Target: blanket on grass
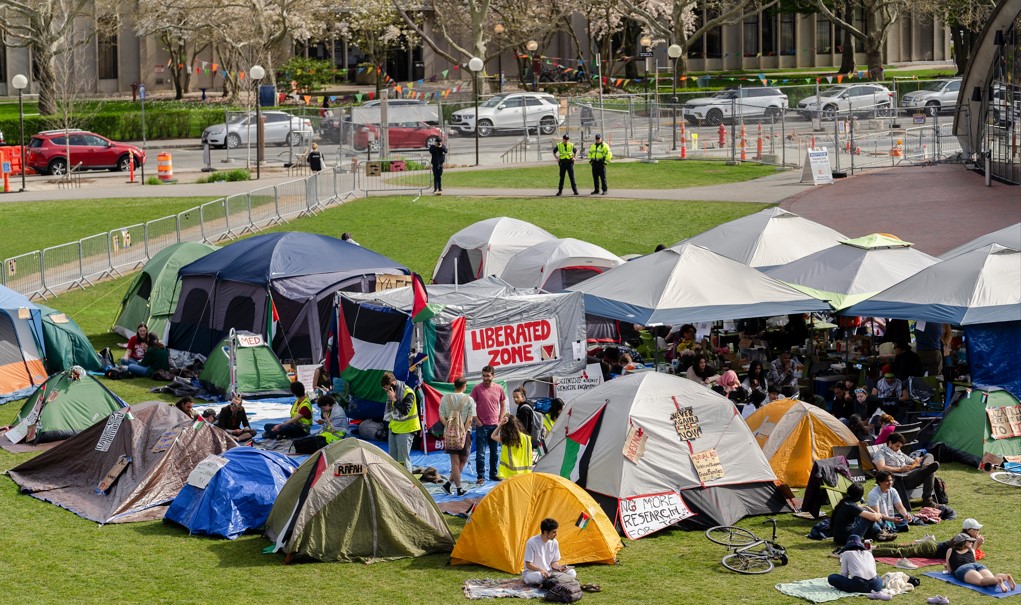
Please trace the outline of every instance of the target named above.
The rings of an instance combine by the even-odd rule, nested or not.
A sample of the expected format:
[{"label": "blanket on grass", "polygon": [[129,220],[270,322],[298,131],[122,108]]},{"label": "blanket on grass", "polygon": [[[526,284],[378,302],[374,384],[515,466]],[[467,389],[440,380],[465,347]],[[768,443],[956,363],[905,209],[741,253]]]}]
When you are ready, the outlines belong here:
[{"label": "blanket on grass", "polygon": [[784,594],[804,599],[814,603],[822,603],[836,600],[847,597],[865,596],[861,594],[845,592],[837,589],[828,584],[827,578],[816,578],[805,580],[801,580],[789,583],[782,583],[775,586],[777,590]]},{"label": "blanket on grass", "polygon": [[546,592],[537,587],[527,586],[519,577],[507,579],[476,579],[466,580],[463,587],[464,594],[468,599],[503,598],[542,599]]},{"label": "blanket on grass", "polygon": [[922,575],[946,582],[981,593],[982,594],[996,598],[1000,598],[1013,597],[1021,595],[1021,585],[1009,592],[1002,592],[997,586],[991,586],[981,587],[959,581],[951,575],[941,571],[942,572],[925,572]]},{"label": "blanket on grass", "polygon": [[[943,565],[944,561],[942,559],[919,557],[912,557],[907,559],[912,563],[919,567],[926,567]],[[895,566],[900,559],[897,557],[876,557],[875,560],[888,565]]]}]

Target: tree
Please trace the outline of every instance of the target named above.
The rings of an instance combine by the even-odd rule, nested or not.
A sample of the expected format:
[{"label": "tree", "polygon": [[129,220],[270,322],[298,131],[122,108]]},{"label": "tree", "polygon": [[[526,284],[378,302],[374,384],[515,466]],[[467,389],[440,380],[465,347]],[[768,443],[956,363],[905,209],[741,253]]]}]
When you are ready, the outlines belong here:
[{"label": "tree", "polygon": [[[403,17],[395,0],[348,0],[337,9],[332,30],[359,48],[379,71],[385,71],[384,66],[391,52],[417,44],[419,27],[418,13],[409,13],[410,22]],[[376,77],[376,91],[381,90],[382,78]]]},{"label": "tree", "polygon": [[[842,18],[823,0],[816,0],[816,6],[822,14],[862,43],[862,49],[866,56],[866,62],[870,73],[877,77],[882,74],[885,43],[893,26],[898,20],[906,5],[907,0],[849,0],[861,9],[867,24],[864,32],[852,24],[853,19]],[[845,11],[840,12],[845,17],[849,16]]]},{"label": "tree", "polygon": [[996,5],[994,0],[914,0],[911,5],[914,14],[936,19],[943,22],[950,29],[953,46],[953,53],[958,75],[963,74],[967,67],[972,49],[984,24],[988,19]]},{"label": "tree", "polygon": [[164,49],[170,56],[169,68],[175,90],[175,98],[179,100],[190,90],[191,68],[195,58],[210,47],[211,34],[208,17],[209,5],[203,0],[177,0],[171,3],[164,0],[139,0],[136,33],[140,36],[155,36],[161,43]]}]

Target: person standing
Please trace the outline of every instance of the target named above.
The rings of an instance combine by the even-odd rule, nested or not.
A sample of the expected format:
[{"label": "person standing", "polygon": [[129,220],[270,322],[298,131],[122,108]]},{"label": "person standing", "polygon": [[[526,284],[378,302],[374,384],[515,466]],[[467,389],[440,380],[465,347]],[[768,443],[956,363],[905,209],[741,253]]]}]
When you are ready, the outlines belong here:
[{"label": "person standing", "polygon": [[569,175],[571,187],[575,195],[579,194],[577,187],[574,171],[574,166],[577,150],[574,145],[570,141],[569,136],[565,134],[561,142],[556,145],[554,150],[559,166],[559,179],[557,196],[562,195],[564,183],[565,174]]},{"label": "person standing", "polygon": [[429,150],[431,158],[431,164],[433,176],[433,191],[435,195],[442,195],[442,177],[445,160],[448,150],[443,141],[438,138],[433,138],[430,145]]},{"label": "person standing", "polygon": [[534,455],[531,438],[524,430],[517,418],[508,414],[502,417],[497,430],[493,435],[493,440],[502,444],[498,477],[503,480],[520,474],[532,473]]},{"label": "person standing", "polygon": [[323,155],[319,152],[317,143],[313,143],[311,149],[306,158],[308,165],[313,174],[317,174],[322,170]]},{"label": "person standing", "polygon": [[[454,393],[444,395],[440,403],[439,410],[440,419],[445,429],[445,451],[449,454],[451,461],[450,480],[443,485],[444,492],[451,493],[451,485],[455,486],[457,496],[463,496],[466,492],[462,486],[461,475],[468,462],[471,448],[471,426],[476,413],[476,405],[470,396],[464,393],[468,381],[461,375],[454,379]],[[455,448],[456,443],[448,443],[450,435],[462,434],[464,438],[460,440],[460,446]]]},{"label": "person standing", "polygon": [[951,325],[931,322],[916,322],[914,330],[914,334],[916,343],[917,355],[921,363],[921,370],[929,376],[938,376],[942,374],[944,352],[949,352],[949,346],[952,339]]},{"label": "person standing", "polygon": [[381,385],[386,393],[387,399],[383,420],[388,422],[389,434],[388,442],[390,455],[398,462],[403,464],[410,473],[412,469],[410,458],[411,445],[415,434],[421,430],[417,401],[415,392],[403,382],[398,381],[391,372],[385,372],[381,380]]},{"label": "person standing", "polygon": [[498,482],[498,468],[500,444],[492,439],[492,435],[496,431],[501,418],[507,413],[507,399],[503,388],[499,385],[494,383],[495,371],[492,366],[486,365],[481,372],[482,382],[475,386],[469,395],[476,402],[475,437],[477,481],[479,485],[485,483],[486,471],[486,453],[488,449],[489,467],[489,480]]},{"label": "person standing", "polygon": [[588,154],[590,164],[592,168],[592,173],[594,185],[593,195],[598,194],[601,186],[604,196],[607,192],[606,166],[612,159],[612,153],[609,147],[602,139],[600,134],[596,134],[594,144],[590,146]]}]

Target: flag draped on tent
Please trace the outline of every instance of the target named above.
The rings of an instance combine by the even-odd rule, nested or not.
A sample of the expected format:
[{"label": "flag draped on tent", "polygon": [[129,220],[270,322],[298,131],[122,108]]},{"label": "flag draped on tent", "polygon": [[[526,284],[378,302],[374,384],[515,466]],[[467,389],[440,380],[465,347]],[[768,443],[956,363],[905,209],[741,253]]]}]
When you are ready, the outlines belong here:
[{"label": "flag draped on tent", "polygon": [[266,315],[267,321],[265,333],[266,333],[266,342],[272,346],[280,317],[272,296],[272,292],[268,290],[267,303],[267,310]]},{"label": "flag draped on tent", "polygon": [[336,331],[336,346],[339,374],[350,386],[350,393],[355,397],[372,401],[385,402],[386,396],[380,385],[382,374],[391,370],[399,380],[407,377],[413,327],[406,313],[387,307],[366,303],[358,304],[341,295],[337,308]]},{"label": "flag draped on tent", "polygon": [[438,324],[431,322],[425,322],[423,331],[425,344],[423,349],[430,355],[423,365],[423,374],[426,381],[452,382],[456,378],[464,374],[465,370],[464,354],[466,321],[465,317],[461,316],[448,324]]},{"label": "flag draped on tent", "polygon": [[606,405],[605,403],[580,426],[570,432],[569,425],[565,426],[566,439],[566,448],[560,473],[562,477],[569,479],[584,488],[587,481],[589,455],[587,458],[588,446],[595,441]]},{"label": "flag draped on tent", "polygon": [[412,311],[412,318],[414,322],[424,322],[429,320],[442,310],[444,305],[430,304],[428,300],[428,293],[425,284],[420,275],[416,273],[412,273],[413,304]]}]

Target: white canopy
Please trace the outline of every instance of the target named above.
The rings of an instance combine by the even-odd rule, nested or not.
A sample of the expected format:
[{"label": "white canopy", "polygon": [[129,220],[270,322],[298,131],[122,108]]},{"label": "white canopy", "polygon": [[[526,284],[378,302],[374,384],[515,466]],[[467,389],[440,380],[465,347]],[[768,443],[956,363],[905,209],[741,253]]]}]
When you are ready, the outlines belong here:
[{"label": "white canopy", "polygon": [[720,225],[680,242],[676,245],[687,243],[697,244],[724,256],[752,267],[761,268],[782,265],[827,248],[847,238],[842,234],[830,228],[777,207],[773,207]]},{"label": "white canopy", "polygon": [[438,260],[433,276],[433,281],[440,284],[463,283],[487,276],[500,275],[510,258],[519,252],[535,244],[557,238],[548,232],[530,223],[509,217],[496,217],[472,224],[451,236]]},{"label": "white canopy", "polygon": [[750,267],[693,244],[682,244],[628,262],[569,289],[585,293],[586,313],[644,325],[679,324],[830,310],[828,305]]},{"label": "white canopy", "polygon": [[[623,264],[624,260],[601,247],[590,243],[572,238],[562,238],[541,242],[523,250],[510,259],[500,276],[506,282],[516,287],[539,288],[552,292],[556,292],[595,275]],[[574,269],[572,276],[567,273]]]},{"label": "white canopy", "polygon": [[1017,223],[994,232],[986,234],[950,250],[940,255],[940,259],[945,260],[952,258],[966,252],[985,247],[991,244],[998,244],[1005,247],[1017,250],[1021,250],[1021,223]]}]

